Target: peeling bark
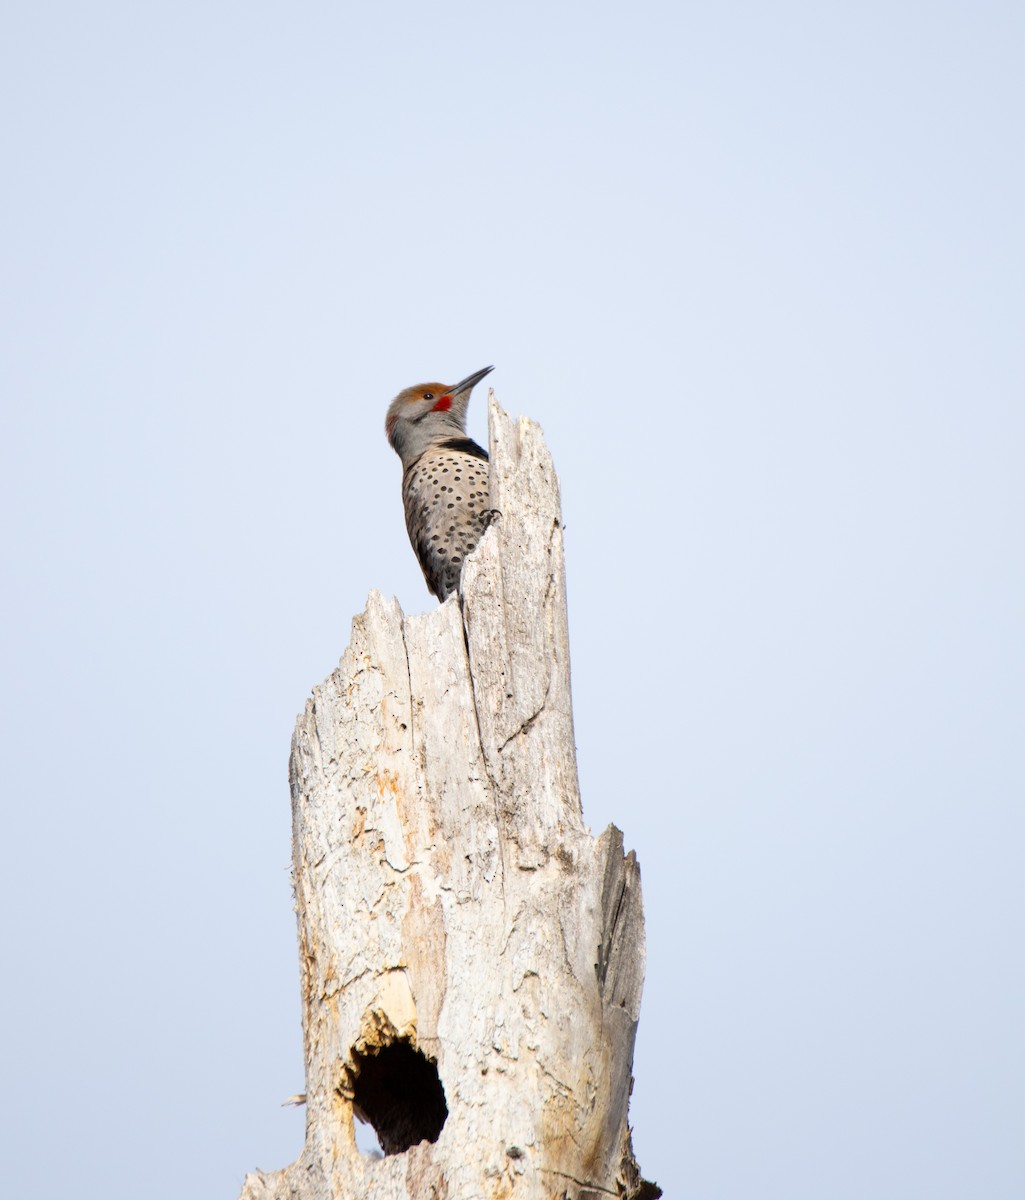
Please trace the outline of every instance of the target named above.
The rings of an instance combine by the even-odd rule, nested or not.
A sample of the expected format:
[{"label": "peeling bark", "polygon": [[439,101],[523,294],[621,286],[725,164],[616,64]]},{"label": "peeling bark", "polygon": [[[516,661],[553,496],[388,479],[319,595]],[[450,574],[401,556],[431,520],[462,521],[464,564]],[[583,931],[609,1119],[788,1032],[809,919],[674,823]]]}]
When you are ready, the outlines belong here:
[{"label": "peeling bark", "polygon": [[[575,1200],[608,1196],[653,1200],[661,1192],[641,1178],[631,1148],[627,1111],[644,966],[644,937],[639,868],[614,826],[595,839],[583,824],[576,769],[558,481],[538,426],[511,420],[491,398],[491,502],[498,515],[463,569],[462,593],[425,615],[409,616],[374,591],[336,671],[315,690],[293,733],[290,774],[307,1090],[306,1141],[298,1161],[281,1171],[247,1175],[240,1200],[537,1198]],[[378,1160],[360,1154],[354,1138],[354,1115],[373,1122],[387,1156]]]}]

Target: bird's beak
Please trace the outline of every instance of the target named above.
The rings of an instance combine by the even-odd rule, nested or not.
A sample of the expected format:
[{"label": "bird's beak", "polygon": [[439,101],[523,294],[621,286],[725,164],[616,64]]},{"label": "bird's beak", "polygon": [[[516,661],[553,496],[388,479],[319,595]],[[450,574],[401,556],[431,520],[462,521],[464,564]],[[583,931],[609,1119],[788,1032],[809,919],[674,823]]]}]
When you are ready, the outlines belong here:
[{"label": "bird's beak", "polygon": [[488,366],[473,373],[449,389],[449,394],[456,395],[468,392],[479,382],[495,368],[492,366]]}]

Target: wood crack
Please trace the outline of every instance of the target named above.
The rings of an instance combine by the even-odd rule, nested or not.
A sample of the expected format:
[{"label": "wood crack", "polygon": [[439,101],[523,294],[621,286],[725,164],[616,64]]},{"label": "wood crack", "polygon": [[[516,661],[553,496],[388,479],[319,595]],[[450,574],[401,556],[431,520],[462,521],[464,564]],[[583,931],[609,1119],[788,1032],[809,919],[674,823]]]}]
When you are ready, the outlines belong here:
[{"label": "wood crack", "polygon": [[510,743],[518,737],[528,732],[545,710],[551,691],[551,675],[549,675],[544,696],[537,710],[524,720],[519,727],[498,746],[497,753],[501,754]]},{"label": "wood crack", "polygon": [[618,1197],[618,1192],[604,1187],[596,1182],[581,1179],[566,1172],[551,1168],[541,1167],[542,1173],[553,1175],[567,1180],[581,1188],[600,1194]]}]

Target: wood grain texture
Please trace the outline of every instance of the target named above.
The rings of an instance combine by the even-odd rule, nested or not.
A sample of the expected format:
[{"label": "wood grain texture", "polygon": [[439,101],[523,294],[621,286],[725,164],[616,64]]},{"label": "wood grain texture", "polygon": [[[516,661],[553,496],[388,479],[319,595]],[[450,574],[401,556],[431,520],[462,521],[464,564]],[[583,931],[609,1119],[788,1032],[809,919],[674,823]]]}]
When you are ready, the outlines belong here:
[{"label": "wood grain texture", "polygon": [[[307,1082],[306,1142],[299,1160],[282,1171],[247,1175],[241,1200],[357,1198],[380,1200],[629,1196],[646,1200],[659,1192],[641,1179],[630,1149],[627,1108],[644,969],[644,937],[639,868],[614,827],[594,839],[583,824],[576,770],[558,480],[538,426],[508,418],[492,398],[490,407],[491,503],[498,515],[463,570],[462,593],[424,615],[405,617],[396,603],[372,592],[338,667],[313,693],[295,727],[290,764],[294,865]],[[436,1063],[449,1111],[439,1137],[378,1160],[359,1154],[354,1137],[354,1108],[360,1109],[360,1064],[403,1042]]]}]

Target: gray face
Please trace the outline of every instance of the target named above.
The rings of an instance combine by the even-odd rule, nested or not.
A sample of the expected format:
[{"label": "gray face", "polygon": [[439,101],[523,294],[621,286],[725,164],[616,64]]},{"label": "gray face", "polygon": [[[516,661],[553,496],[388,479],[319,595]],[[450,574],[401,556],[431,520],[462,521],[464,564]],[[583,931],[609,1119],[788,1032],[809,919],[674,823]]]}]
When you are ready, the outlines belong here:
[{"label": "gray face", "polygon": [[430,446],[449,437],[464,435],[467,408],[472,388],[494,368],[489,366],[476,372],[454,385],[445,385],[437,382],[419,384],[405,389],[392,401],[387,413],[385,427],[388,440],[399,455],[404,468],[414,462]]}]

